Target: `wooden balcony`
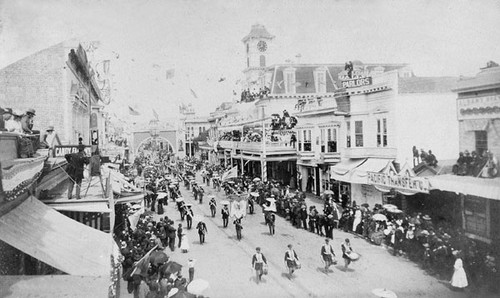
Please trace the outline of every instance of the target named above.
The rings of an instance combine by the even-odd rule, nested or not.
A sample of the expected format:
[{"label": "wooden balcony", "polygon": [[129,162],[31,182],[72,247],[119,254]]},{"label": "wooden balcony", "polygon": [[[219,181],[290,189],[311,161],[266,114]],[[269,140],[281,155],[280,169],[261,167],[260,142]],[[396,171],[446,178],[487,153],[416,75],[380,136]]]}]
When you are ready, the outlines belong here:
[{"label": "wooden balcony", "polygon": [[[234,149],[243,151],[256,152],[260,153],[263,152],[263,147],[262,142],[251,142],[229,141],[219,141],[219,146],[225,149]],[[296,149],[291,146],[284,143],[278,142],[268,142],[265,149],[267,153],[295,153]]]}]

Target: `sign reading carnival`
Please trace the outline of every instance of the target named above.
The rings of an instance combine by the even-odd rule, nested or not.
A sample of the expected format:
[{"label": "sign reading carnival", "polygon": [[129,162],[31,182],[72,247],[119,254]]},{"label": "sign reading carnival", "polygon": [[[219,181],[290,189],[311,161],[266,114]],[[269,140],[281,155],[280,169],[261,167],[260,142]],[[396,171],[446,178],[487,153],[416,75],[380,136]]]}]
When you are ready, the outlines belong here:
[{"label": "sign reading carnival", "polygon": [[383,172],[368,172],[368,180],[367,184],[373,185],[381,191],[388,191],[392,189],[408,195],[419,193],[429,193],[430,186],[428,180],[422,177],[417,177],[411,168],[406,163],[398,174],[391,163]]}]

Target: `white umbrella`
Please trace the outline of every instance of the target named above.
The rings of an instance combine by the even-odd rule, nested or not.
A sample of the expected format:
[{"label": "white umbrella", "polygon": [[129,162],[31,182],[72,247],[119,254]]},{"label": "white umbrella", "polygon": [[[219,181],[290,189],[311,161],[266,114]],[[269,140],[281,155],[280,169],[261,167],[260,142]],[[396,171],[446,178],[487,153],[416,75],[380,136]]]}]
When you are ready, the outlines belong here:
[{"label": "white umbrella", "polygon": [[266,198],[267,201],[271,202],[275,202],[277,200],[274,198]]},{"label": "white umbrella", "polygon": [[387,221],[387,217],[385,215],[378,213],[376,215],[375,213],[372,217],[373,220],[378,221]]},{"label": "white umbrella", "polygon": [[251,192],[250,195],[256,197],[258,197],[260,195],[256,192]]},{"label": "white umbrella", "polygon": [[176,202],[180,202],[184,201],[184,198],[180,197],[176,199]]},{"label": "white umbrella", "polygon": [[397,295],[393,291],[383,288],[380,288],[372,290],[372,293],[377,296],[383,298],[397,298]]},{"label": "white umbrella", "polygon": [[205,280],[201,279],[196,279],[192,281],[188,284],[187,290],[190,294],[200,295],[209,288],[209,282]]},{"label": "white umbrella", "polygon": [[167,193],[163,192],[158,192],[157,195],[158,193],[158,197],[156,198],[160,199],[165,198],[167,195]]},{"label": "white umbrella", "polygon": [[383,208],[386,209],[397,209],[397,206],[396,206],[392,204],[387,204],[383,205]]},{"label": "white umbrella", "polygon": [[261,180],[261,179],[257,177],[252,180],[254,182],[260,182]]}]

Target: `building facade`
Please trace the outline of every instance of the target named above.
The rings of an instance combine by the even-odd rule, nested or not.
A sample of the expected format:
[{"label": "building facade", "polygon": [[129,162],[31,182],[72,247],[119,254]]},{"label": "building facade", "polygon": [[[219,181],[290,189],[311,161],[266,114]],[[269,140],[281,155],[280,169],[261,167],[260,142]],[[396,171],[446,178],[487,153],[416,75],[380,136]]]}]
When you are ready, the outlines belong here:
[{"label": "building facade", "polygon": [[[63,144],[78,144],[78,139],[82,138],[84,144],[91,144],[91,123],[92,107],[99,103],[103,104],[103,97],[99,88],[85,51],[81,45],[68,42],[63,42],[38,52],[11,64],[0,70],[0,106],[25,111],[30,108],[36,109],[35,128],[43,133],[47,127],[54,126]],[[103,121],[101,113],[95,113],[95,128],[99,127],[98,123]]]}]

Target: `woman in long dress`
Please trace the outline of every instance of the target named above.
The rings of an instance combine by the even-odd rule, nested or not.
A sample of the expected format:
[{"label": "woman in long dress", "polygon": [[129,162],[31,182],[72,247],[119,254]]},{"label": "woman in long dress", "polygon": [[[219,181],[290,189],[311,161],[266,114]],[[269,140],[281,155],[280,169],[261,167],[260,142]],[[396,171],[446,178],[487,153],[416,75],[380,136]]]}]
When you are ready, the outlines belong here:
[{"label": "woman in long dress", "polygon": [[182,253],[186,253],[188,252],[190,247],[189,246],[189,241],[186,233],[183,233],[182,236],[181,240],[181,244],[180,248]]},{"label": "woman in long dress", "polygon": [[463,262],[461,258],[461,254],[457,251],[454,251],[453,254],[455,255],[456,259],[454,265],[454,272],[451,281],[451,286],[456,289],[461,290],[468,286],[467,276],[463,267]]}]

